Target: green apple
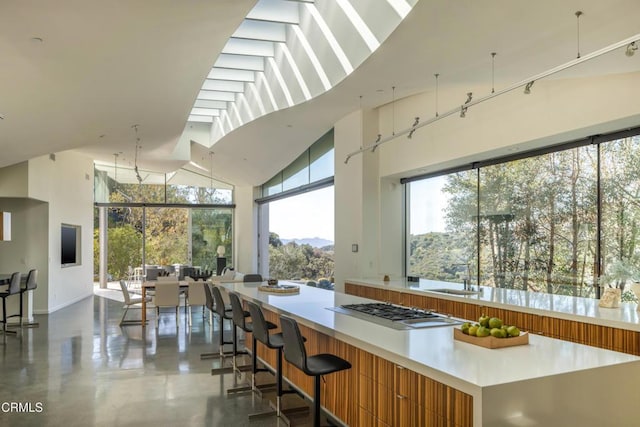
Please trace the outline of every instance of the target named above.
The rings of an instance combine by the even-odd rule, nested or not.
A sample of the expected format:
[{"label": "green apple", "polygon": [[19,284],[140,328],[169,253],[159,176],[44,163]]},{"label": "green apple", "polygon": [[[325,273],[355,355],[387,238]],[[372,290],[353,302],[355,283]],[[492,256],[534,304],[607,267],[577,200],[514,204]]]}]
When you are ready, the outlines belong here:
[{"label": "green apple", "polygon": [[479,319],[478,321],[481,326],[488,327],[489,325],[489,320],[490,320],[489,316],[487,316],[483,314]]},{"label": "green apple", "polygon": [[516,337],[520,335],[520,330],[515,326],[509,326],[507,330],[508,335],[511,337]]},{"label": "green apple", "polygon": [[480,326],[477,330],[476,332],[476,336],[479,337],[486,337],[490,335],[490,329],[484,326]]},{"label": "green apple", "polygon": [[468,335],[469,333],[469,329],[471,326],[469,322],[462,323],[461,330],[463,333]]},{"label": "green apple", "polygon": [[470,326],[468,330],[468,335],[472,336],[476,336],[478,328],[480,327],[474,325],[472,326]]},{"label": "green apple", "polygon": [[494,317],[493,317],[489,319],[488,324],[488,325],[491,329],[496,328],[500,328],[503,326],[503,322],[501,319]]},{"label": "green apple", "polygon": [[504,329],[500,328],[492,328],[490,331],[491,336],[498,338],[505,338],[507,337],[507,333]]}]

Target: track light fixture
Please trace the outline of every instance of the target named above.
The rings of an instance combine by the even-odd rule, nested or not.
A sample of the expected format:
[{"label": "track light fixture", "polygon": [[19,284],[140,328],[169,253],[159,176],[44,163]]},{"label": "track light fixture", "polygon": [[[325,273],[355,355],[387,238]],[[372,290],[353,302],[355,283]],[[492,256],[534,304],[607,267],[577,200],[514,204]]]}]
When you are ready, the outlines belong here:
[{"label": "track light fixture", "polygon": [[583,12],[581,11],[576,11],[575,14],[577,22],[577,58],[578,60],[581,56],[580,51],[580,18],[583,14]]},{"label": "track light fixture", "polygon": [[439,116],[438,107],[438,90],[439,88],[438,83],[439,73],[435,73],[437,74],[434,74],[435,78],[435,116],[436,118]]},{"label": "track light fixture", "polygon": [[495,56],[498,54],[495,52],[491,52],[492,62],[492,87],[491,92],[492,94],[495,93]]},{"label": "track light fixture", "polygon": [[465,118],[466,116],[466,112],[468,107],[464,106],[461,106],[460,114],[460,118]]},{"label": "track light fixture", "polygon": [[472,92],[468,92],[467,95],[467,99],[465,103],[466,104],[470,103],[471,102],[473,97],[473,93]]},{"label": "track light fixture", "polygon": [[136,124],[131,127],[134,128],[134,129],[136,137],[135,147],[134,160],[134,169],[137,180],[139,184],[140,185],[141,185],[143,180],[139,173],[137,161],[139,148],[142,148],[139,146],[140,140],[140,139],[138,135],[138,126],[140,126]]},{"label": "track light fixture", "polygon": [[408,139],[411,139],[416,127],[419,123],[420,119],[419,117],[415,117],[414,122],[411,129],[408,134]]},{"label": "track light fixture", "polygon": [[374,145],[371,152],[374,153],[377,148],[382,136],[381,134],[378,134],[376,141],[375,140]]},{"label": "track light fixture", "polygon": [[635,40],[634,42],[632,42],[628,45],[627,46],[625,51],[625,55],[629,57],[633,56],[638,49],[638,45],[637,47]]},{"label": "track light fixture", "polygon": [[535,81],[531,81],[525,85],[524,94],[530,94],[531,92],[531,88],[533,85]]}]

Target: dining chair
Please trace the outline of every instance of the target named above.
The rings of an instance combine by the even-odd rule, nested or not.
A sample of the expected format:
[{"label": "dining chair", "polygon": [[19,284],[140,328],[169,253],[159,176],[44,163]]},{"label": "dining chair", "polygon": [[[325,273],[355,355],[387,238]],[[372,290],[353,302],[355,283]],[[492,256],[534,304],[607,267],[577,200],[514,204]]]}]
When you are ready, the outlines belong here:
[{"label": "dining chair", "polygon": [[146,271],[145,280],[150,281],[157,280],[159,272],[160,271],[156,268],[147,268]]},{"label": "dining chair", "polygon": [[205,294],[205,290],[206,282],[200,281],[187,280],[188,286],[186,300],[188,308],[188,323],[191,327],[192,319],[192,306],[202,306],[202,312],[203,322],[206,317],[205,314],[205,306],[207,303],[207,299]]},{"label": "dining chair", "polygon": [[164,281],[159,281],[156,285],[154,300],[154,303],[156,307],[157,318],[156,323],[156,328],[159,328],[160,308],[167,307],[175,307],[176,323],[176,328],[179,328],[179,316],[180,294],[179,284],[174,277],[174,282]]},{"label": "dining chair", "polygon": [[[140,303],[143,301],[143,298],[131,298],[126,284],[124,280],[120,280],[120,286],[123,294],[124,300],[124,311],[119,323],[119,326],[137,324],[141,322],[137,320],[125,320],[126,315],[130,307]],[[153,299],[149,296],[145,297],[146,302],[149,302]]]}]

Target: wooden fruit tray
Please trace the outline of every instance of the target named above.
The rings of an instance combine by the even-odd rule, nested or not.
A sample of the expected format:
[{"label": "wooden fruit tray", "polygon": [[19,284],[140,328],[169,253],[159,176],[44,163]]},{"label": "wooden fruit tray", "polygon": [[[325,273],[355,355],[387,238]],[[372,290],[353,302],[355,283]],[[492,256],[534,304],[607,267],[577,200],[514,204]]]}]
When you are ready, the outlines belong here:
[{"label": "wooden fruit tray", "polygon": [[497,338],[492,336],[484,337],[477,337],[464,334],[460,329],[454,327],[454,339],[472,344],[491,349],[502,348],[529,344],[529,334],[526,332],[522,332],[519,337],[501,338]]},{"label": "wooden fruit tray", "polygon": [[283,294],[297,293],[300,291],[299,287],[294,285],[262,285],[258,287],[259,292],[260,291],[274,293],[285,293]]}]

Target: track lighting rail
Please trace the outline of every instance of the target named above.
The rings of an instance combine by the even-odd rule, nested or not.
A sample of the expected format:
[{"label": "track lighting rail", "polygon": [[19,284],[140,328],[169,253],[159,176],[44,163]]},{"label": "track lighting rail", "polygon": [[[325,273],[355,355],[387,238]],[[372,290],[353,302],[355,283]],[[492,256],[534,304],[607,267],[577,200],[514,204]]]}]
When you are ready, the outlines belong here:
[{"label": "track lighting rail", "polygon": [[605,54],[622,47],[626,47],[632,44],[636,47],[636,42],[640,41],[640,34],[635,35],[585,55],[530,77],[526,78],[503,89],[494,92],[474,100],[470,100],[461,107],[459,106],[453,109],[426,120],[414,126],[395,132],[390,136],[383,138],[379,137],[373,144],[363,147],[358,150],[352,152],[347,155],[344,163],[347,164],[351,157],[366,151],[370,151],[374,152],[378,146],[404,135],[413,134],[414,131],[418,129],[436,122],[452,115],[459,114],[463,117],[466,113],[468,108],[519,88],[528,86],[530,90],[533,82],[550,76]]}]

